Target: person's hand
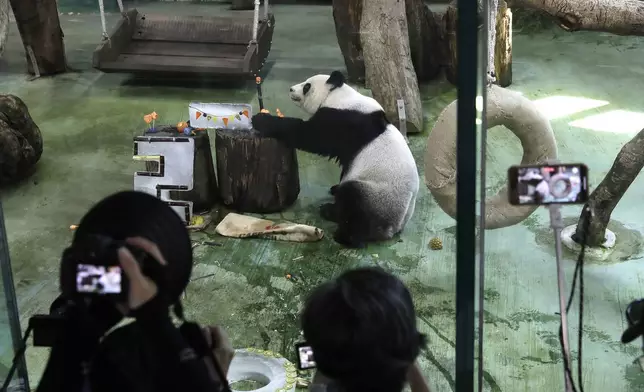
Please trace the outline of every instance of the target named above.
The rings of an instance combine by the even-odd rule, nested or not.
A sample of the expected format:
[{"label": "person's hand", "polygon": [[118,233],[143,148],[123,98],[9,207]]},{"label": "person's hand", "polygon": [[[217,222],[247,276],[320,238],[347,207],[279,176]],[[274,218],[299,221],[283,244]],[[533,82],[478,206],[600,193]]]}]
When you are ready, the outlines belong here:
[{"label": "person's hand", "polygon": [[213,354],[225,375],[227,375],[229,368],[234,356],[235,352],[231,342],[225,331],[220,326],[209,326],[207,327],[203,327],[203,331],[205,335],[207,343],[212,349]]},{"label": "person's hand", "polygon": [[[127,307],[130,311],[137,309],[155,297],[158,291],[157,285],[149,278],[143,275],[138,262],[127,248],[123,247],[118,250],[118,256],[120,264],[124,271],[129,281],[129,289]],[[140,248],[156,260],[163,265],[167,264],[156,244],[142,237],[126,238],[126,243],[134,247]]]}]

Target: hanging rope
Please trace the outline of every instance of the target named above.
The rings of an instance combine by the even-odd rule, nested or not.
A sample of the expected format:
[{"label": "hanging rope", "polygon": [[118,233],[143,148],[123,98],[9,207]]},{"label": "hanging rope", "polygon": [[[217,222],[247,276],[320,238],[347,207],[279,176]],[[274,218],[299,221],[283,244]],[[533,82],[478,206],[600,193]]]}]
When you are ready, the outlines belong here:
[{"label": "hanging rope", "polygon": [[266,22],[267,23],[268,23],[269,9],[269,2],[268,0],[264,0],[264,18]]},{"label": "hanging rope", "polygon": [[488,32],[487,40],[488,52],[488,83],[492,78],[491,82],[493,83],[496,81],[495,74],[495,55],[496,33],[496,23],[499,4],[499,0],[489,0],[488,5]]},{"label": "hanging rope", "polygon": [[102,29],[102,34],[103,40],[105,40],[109,39],[109,37],[107,31],[105,13],[103,0],[98,0],[99,2],[100,17],[101,21]]},{"label": "hanging rope", "polygon": [[[98,0],[99,4],[100,16],[102,28],[102,34],[103,40],[109,40],[109,36],[107,30],[105,13],[104,4],[104,0]],[[123,17],[127,17],[125,13],[125,12],[122,0],[117,0],[117,2],[120,12],[121,13]]]},{"label": "hanging rope", "polygon": [[259,22],[259,14],[260,0],[255,0],[254,3],[254,10],[253,31],[253,36],[251,43],[256,43],[257,41],[258,30]]}]

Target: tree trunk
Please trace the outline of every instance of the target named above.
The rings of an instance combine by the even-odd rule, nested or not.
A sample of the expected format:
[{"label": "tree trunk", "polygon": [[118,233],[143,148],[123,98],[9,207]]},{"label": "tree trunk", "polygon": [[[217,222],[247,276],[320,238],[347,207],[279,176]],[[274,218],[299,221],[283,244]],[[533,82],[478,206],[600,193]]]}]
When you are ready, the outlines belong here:
[{"label": "tree trunk", "polygon": [[407,118],[406,125],[407,133],[417,133],[423,131],[423,118],[422,105],[417,78],[411,59],[404,1],[396,0],[369,0],[364,2],[360,26],[362,46],[365,60],[366,82],[371,88],[374,97],[383,107],[390,120],[400,128],[398,117],[397,99],[403,99],[405,103],[405,110]]},{"label": "tree trunk", "polygon": [[11,5],[26,53],[28,73],[38,76],[52,75],[65,72],[67,68],[63,38],[63,33],[60,25],[56,0],[10,0]]},{"label": "tree trunk", "polygon": [[499,86],[504,87],[511,85],[512,81],[512,12],[504,0],[500,0],[496,23],[496,36],[494,52],[495,70],[496,81]]},{"label": "tree trunk", "polygon": [[337,40],[343,55],[348,74],[348,80],[353,83],[364,83],[365,79],[365,67],[360,38],[360,22],[362,11],[363,0],[333,0],[333,14],[335,25]]},{"label": "tree trunk", "polygon": [[8,0],[0,0],[0,56],[1,58],[4,51],[6,40],[8,35],[9,19],[9,5]]},{"label": "tree trunk", "polygon": [[408,25],[408,30],[410,49],[413,64],[419,81],[429,81],[434,79],[440,72],[440,40],[438,26],[435,20],[432,12],[425,4],[423,0],[405,0],[406,14]]},{"label": "tree trunk", "polygon": [[568,32],[583,30],[607,32],[619,35],[644,35],[644,1],[638,0],[508,0],[508,6],[514,8],[529,8],[541,11],[555,19],[559,26]]},{"label": "tree trunk", "polygon": [[618,154],[611,168],[602,181],[592,193],[587,204],[593,212],[593,216],[586,212],[586,207],[581,215],[573,239],[580,244],[584,238],[583,229],[588,225],[588,235],[586,239],[586,246],[601,246],[605,241],[605,233],[612,212],[644,166],[644,129],[624,145]]},{"label": "tree trunk", "polygon": [[443,16],[442,25],[443,23],[443,42],[445,61],[445,75],[447,80],[455,86],[458,82],[457,77],[457,37],[456,39],[457,31],[457,15],[458,13],[455,1],[452,1],[449,5],[447,10]]},{"label": "tree trunk", "polygon": [[243,130],[216,130],[215,142],[217,174],[221,199],[224,204],[240,212],[265,213],[279,212],[290,206],[296,201],[300,191],[298,164],[296,152],[275,139],[258,137],[254,132]]}]

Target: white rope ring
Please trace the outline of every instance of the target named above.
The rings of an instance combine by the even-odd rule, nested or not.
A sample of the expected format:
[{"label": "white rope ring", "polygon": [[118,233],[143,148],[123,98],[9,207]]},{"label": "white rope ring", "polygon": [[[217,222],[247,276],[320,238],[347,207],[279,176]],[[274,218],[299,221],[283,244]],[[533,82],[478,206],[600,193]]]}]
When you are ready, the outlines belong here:
[{"label": "white rope ring", "polygon": [[[523,150],[522,164],[527,165],[544,163],[557,158],[557,148],[555,138],[549,121],[538,109],[534,103],[516,92],[493,85],[487,88],[487,107],[486,118],[489,129],[502,124],[520,139]],[[431,193],[442,210],[453,218],[456,217],[456,143],[457,100],[447,106],[440,115],[428,138],[425,156],[425,182]],[[514,206],[509,203],[506,185],[495,195],[486,199],[485,229],[494,229],[506,227],[520,223],[532,214],[539,206]]]}]

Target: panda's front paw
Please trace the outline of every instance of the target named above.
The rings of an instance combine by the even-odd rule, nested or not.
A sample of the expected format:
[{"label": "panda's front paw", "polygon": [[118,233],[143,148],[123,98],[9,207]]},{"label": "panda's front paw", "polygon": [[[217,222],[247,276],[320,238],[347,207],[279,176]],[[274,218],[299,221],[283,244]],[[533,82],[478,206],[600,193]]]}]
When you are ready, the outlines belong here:
[{"label": "panda's front paw", "polygon": [[265,136],[269,135],[274,126],[275,117],[267,113],[260,113],[253,116],[251,121],[253,127],[260,135]]}]

